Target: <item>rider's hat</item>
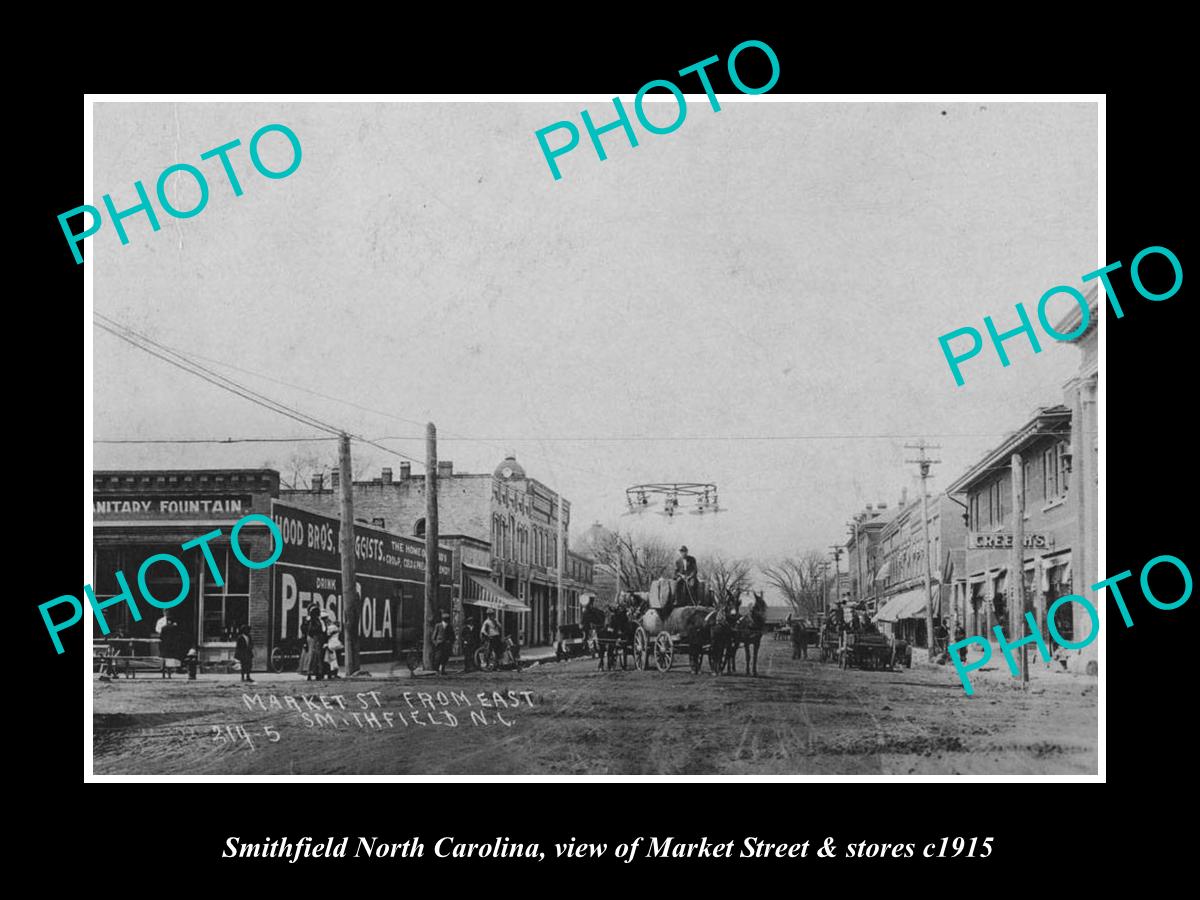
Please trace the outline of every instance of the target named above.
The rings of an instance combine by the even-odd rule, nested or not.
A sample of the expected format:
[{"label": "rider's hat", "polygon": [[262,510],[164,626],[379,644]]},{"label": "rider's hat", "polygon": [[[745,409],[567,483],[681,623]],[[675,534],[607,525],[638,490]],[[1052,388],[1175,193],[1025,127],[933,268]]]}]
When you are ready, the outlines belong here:
[{"label": "rider's hat", "polygon": [[688,549],[685,545],[681,545],[679,549],[680,552],[687,553]]}]

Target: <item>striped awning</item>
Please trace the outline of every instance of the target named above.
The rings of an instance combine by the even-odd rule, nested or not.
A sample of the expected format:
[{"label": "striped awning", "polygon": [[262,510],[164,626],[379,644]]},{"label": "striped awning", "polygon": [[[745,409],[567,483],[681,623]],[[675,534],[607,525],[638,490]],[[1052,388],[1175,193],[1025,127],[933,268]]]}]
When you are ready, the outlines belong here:
[{"label": "striped awning", "polygon": [[479,596],[475,598],[464,598],[462,602],[466,604],[489,608],[504,612],[529,612],[530,608],[508,592],[502,587],[482,577],[469,573],[465,573],[470,580],[477,586]]}]

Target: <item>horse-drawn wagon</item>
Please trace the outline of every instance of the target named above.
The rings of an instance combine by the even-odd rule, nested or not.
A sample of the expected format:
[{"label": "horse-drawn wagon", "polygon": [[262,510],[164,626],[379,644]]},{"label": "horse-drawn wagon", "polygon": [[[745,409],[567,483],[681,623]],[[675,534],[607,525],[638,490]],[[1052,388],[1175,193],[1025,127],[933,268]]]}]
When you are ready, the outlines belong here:
[{"label": "horse-drawn wagon", "polygon": [[852,667],[867,669],[884,669],[893,670],[897,665],[904,664],[911,667],[911,648],[903,641],[898,641],[878,632],[855,633],[848,631],[842,633],[838,654],[839,665],[843,670]]},{"label": "horse-drawn wagon", "polygon": [[[632,647],[635,664],[639,670],[646,670],[652,664],[661,672],[669,671],[673,665],[678,647],[688,654],[693,674],[700,672],[704,657],[711,651],[711,614],[715,611],[712,606],[696,605],[673,606],[671,600],[672,582],[666,579],[656,579],[651,585],[648,599],[649,605],[640,618],[633,632]],[[718,663],[710,657],[710,665],[715,673]]]}]

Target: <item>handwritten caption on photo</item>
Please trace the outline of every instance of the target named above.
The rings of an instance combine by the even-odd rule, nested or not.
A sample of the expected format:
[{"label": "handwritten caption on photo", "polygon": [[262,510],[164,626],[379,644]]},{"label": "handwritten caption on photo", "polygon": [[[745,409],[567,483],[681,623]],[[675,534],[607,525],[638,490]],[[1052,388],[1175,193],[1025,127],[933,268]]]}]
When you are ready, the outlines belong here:
[{"label": "handwritten caption on photo", "polygon": [[[1100,618],[1095,606],[1083,596],[1072,594],[1060,597],[1050,606],[1044,616],[1051,639],[1067,650],[1081,650],[1094,642],[1099,634]],[[1189,569],[1183,561],[1173,555],[1160,555],[1147,562],[1143,568],[1139,580],[1144,598],[1153,606],[1167,612],[1179,608],[1191,597],[1193,582]],[[949,645],[948,652],[968,696],[975,694],[967,674],[983,667],[991,660],[993,653],[990,641],[985,636],[971,636]],[[1032,633],[1018,640],[1010,642],[999,624],[993,628],[1000,649],[1013,677],[1020,677],[1020,669],[1013,650],[1034,642],[1044,662],[1051,662],[1052,655],[1032,612],[1026,611],[1024,617]],[[1160,601],[1152,592],[1149,585],[1149,572],[1160,563],[1169,563],[1179,569],[1184,583],[1182,595],[1177,600],[1167,603]],[[1091,630],[1085,639],[1078,641],[1064,639],[1056,625],[1055,615],[1059,608],[1069,603],[1079,604],[1088,614],[1091,624]],[[1130,569],[1092,585],[1093,592],[1107,587],[1110,596],[1117,605],[1127,629],[1134,624],[1120,590],[1119,582],[1133,575]],[[964,650],[973,644],[980,646],[983,652],[979,659],[969,664],[965,663],[965,653],[960,656],[959,649]]]},{"label": "handwritten caption on photo", "polygon": [[[851,842],[840,848],[833,837],[825,837],[818,844],[811,840],[790,843],[767,841],[752,835],[741,840],[711,841],[705,836],[698,841],[683,841],[673,837],[639,837],[617,844],[582,842],[573,837],[567,843],[554,843],[555,859],[597,859],[610,854],[627,863],[640,859],[748,859],[785,858],[856,859],[963,858],[986,859],[993,853],[993,837],[947,836],[929,843]],[[357,836],[352,855],[349,851],[351,839],[301,837],[294,841],[286,837],[261,841],[243,841],[240,836],[228,836],[220,858],[259,858],[295,862],[301,858],[347,858],[392,859],[424,858],[430,848],[437,859],[521,859],[540,863],[548,857],[538,842],[522,843],[499,837],[487,842],[461,842],[452,836],[441,837],[429,847],[417,836],[400,842],[382,840],[377,836]]]},{"label": "handwritten caption on photo", "polygon": [[[1089,325],[1091,315],[1088,302],[1080,291],[1071,286],[1059,285],[1046,291],[1038,301],[1037,316],[1043,330],[1055,341],[1071,341],[1082,335]],[[1172,298],[1182,288],[1182,267],[1176,255],[1166,247],[1152,246],[1144,249],[1134,257],[1129,270],[1131,280],[1135,289],[1145,299],[1157,302]],[[959,328],[938,337],[939,344],[957,386],[965,385],[960,364],[980,354],[983,348],[983,338],[978,329],[969,326]],[[1028,314],[1022,303],[1014,305],[1021,325],[1008,331],[999,333],[991,316],[985,316],[983,323],[1003,368],[1011,364],[1003,342],[1025,333],[1035,354],[1042,350]],[[1073,331],[1065,333],[1056,331],[1049,321],[1046,310],[1048,301],[1059,294],[1067,294],[1081,308],[1080,321]],[[1140,267],[1143,261],[1152,254],[1166,258],[1173,270],[1174,282],[1168,290],[1158,293],[1150,291],[1142,281]],[[1125,314],[1109,277],[1111,273],[1123,267],[1119,260],[1080,277],[1083,283],[1099,278],[1117,319],[1123,318]],[[971,339],[971,346],[962,352],[951,353],[950,341],[965,336]]]},{"label": "handwritten caption on photo", "polygon": [[510,728],[517,722],[511,710],[535,708],[534,694],[529,690],[480,691],[472,698],[462,691],[405,691],[399,696],[404,705],[392,710],[385,709],[380,691],[357,692],[349,702],[344,694],[291,695],[242,694],[242,702],[246,710],[295,712],[306,728],[353,729],[379,731],[396,728],[398,723],[405,728],[438,726],[456,728],[462,723],[475,727],[502,726]]}]

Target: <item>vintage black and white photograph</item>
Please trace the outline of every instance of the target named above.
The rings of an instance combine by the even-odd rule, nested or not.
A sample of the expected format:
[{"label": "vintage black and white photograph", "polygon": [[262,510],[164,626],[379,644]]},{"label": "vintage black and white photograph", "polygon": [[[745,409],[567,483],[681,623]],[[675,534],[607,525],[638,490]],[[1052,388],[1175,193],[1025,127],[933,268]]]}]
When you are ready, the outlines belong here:
[{"label": "vintage black and white photograph", "polygon": [[686,96],[439,99],[106,99],[91,106],[92,213],[81,216],[93,304],[90,575],[88,715],[94,776],[1096,776],[1100,762],[1098,620],[1085,600],[1105,574],[1098,550],[1098,322],[1108,304],[1100,280],[1100,128],[1097,99],[825,99],[721,93],[718,104],[682,80]]}]

